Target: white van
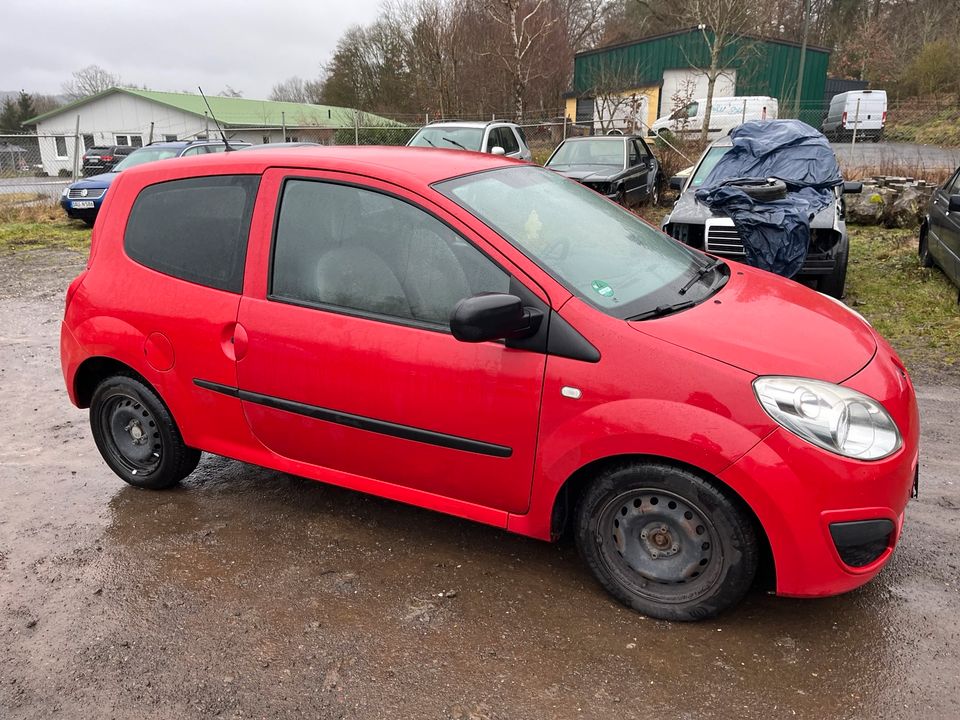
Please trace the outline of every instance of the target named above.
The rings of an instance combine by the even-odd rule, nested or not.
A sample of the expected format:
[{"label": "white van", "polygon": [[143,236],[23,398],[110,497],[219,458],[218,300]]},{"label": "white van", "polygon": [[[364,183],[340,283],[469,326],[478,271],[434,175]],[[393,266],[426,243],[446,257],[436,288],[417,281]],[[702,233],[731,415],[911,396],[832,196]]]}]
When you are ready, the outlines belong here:
[{"label": "white van", "polygon": [[856,129],[857,139],[878,141],[882,136],[887,114],[887,93],[883,90],[864,90],[839,93],[832,98],[821,128],[823,133],[832,140],[851,140]]},{"label": "white van", "polygon": [[[713,98],[708,138],[715,139],[726,135],[734,128],[747,121],[778,119],[778,102],[776,98],[765,96],[727,96]],[[703,126],[706,98],[692,100],[687,106],[657,120],[650,129],[650,134],[657,135],[662,130],[685,135],[699,134]]]}]

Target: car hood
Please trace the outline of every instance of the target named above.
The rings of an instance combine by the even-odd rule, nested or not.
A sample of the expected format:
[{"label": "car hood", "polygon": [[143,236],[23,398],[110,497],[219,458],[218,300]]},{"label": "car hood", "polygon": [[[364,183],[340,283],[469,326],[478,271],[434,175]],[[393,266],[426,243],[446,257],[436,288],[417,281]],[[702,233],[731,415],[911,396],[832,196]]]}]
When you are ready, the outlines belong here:
[{"label": "car hood", "polygon": [[[712,212],[710,208],[698,201],[695,196],[696,189],[690,188],[681,194],[670,213],[665,222],[682,224],[703,225],[707,219],[727,216]],[[810,224],[811,228],[833,228],[836,213],[835,201],[816,214]]]},{"label": "car hood", "polygon": [[101,189],[108,188],[119,173],[112,172],[110,173],[104,173],[96,175],[90,178],[78,181],[68,186],[71,189]]},{"label": "car hood", "polygon": [[550,169],[569,178],[582,182],[602,182],[608,180],[622,172],[622,169],[606,165],[557,164],[548,166]]},{"label": "car hood", "polygon": [[660,318],[629,323],[636,330],[758,375],[790,375],[840,383],[855,374],[869,363],[877,349],[876,337],[867,322],[839,302],[799,284],[761,270],[734,263],[730,279],[720,292],[693,308]]}]

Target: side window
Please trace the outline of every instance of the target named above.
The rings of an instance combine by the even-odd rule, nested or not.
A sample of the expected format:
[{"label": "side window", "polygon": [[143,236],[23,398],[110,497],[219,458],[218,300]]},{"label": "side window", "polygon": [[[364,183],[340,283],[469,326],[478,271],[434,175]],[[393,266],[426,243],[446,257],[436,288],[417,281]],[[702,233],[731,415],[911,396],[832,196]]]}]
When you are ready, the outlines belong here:
[{"label": "side window", "polygon": [[634,166],[638,164],[640,157],[637,146],[636,142],[631,140],[632,141],[628,141],[629,162],[629,166]]},{"label": "side window", "polygon": [[186,149],[182,154],[183,157],[189,157],[196,156],[207,153],[207,146],[196,146]]},{"label": "side window", "polygon": [[237,293],[241,292],[250,220],[259,183],[259,175],[201,177],[170,181],[149,186],[140,192],[131,211],[124,237],[124,248],[128,256],[142,265],[174,277],[215,288]]},{"label": "side window", "polygon": [[955,194],[960,194],[960,170],[958,170],[952,180],[945,185],[945,190],[946,194],[950,195]]},{"label": "side window", "polygon": [[637,148],[639,159],[642,161],[646,160],[652,156],[647,145],[641,140],[635,140],[633,141]]},{"label": "side window", "polygon": [[500,127],[498,130],[500,134],[500,140],[499,144],[503,147],[506,154],[512,154],[519,151],[519,146],[515,136],[511,128],[507,127]]},{"label": "side window", "polygon": [[406,202],[375,191],[319,181],[291,179],[284,186],[274,242],[270,298],[337,308],[445,326],[457,301],[481,292],[509,292],[510,277],[475,247],[428,213]]}]

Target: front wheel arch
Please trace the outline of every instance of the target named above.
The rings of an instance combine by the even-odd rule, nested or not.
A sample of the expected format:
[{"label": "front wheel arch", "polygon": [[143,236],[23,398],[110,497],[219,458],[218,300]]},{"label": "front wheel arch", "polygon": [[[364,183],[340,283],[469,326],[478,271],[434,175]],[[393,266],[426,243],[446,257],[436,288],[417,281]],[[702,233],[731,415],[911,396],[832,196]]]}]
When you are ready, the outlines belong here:
[{"label": "front wheel arch", "polygon": [[752,520],[758,544],[758,581],[766,588],[772,589],[776,587],[776,568],[771,546],[765,529],[751,506],[729,485],[714,475],[688,463],[667,457],[649,454],[622,454],[597,459],[576,470],[563,484],[555,496],[551,517],[551,537],[557,539],[568,534],[572,528],[574,512],[580,497],[592,480],[611,468],[628,463],[645,463],[671,466],[694,474],[712,484],[740,507]]}]

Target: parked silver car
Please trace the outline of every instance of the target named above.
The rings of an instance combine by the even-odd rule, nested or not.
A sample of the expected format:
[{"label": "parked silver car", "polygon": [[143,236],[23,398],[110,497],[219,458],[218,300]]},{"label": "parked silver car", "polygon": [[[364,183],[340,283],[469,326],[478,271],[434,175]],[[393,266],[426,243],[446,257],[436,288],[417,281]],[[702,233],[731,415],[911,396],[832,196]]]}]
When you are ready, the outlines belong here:
[{"label": "parked silver car", "polygon": [[532,154],[528,146],[523,129],[514,123],[503,121],[442,121],[429,124],[418,130],[408,143],[409,146],[457,149],[496,154],[527,161],[532,161]]}]

